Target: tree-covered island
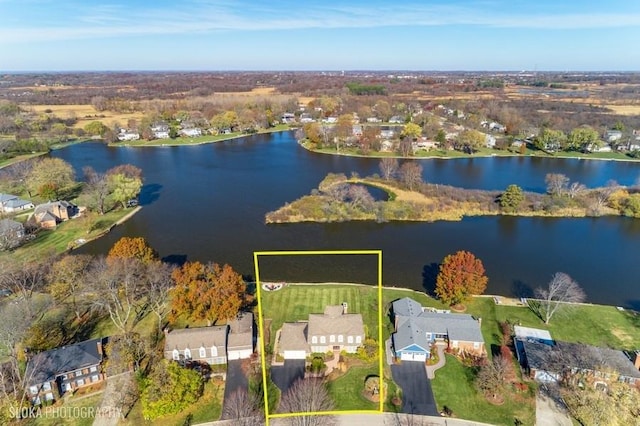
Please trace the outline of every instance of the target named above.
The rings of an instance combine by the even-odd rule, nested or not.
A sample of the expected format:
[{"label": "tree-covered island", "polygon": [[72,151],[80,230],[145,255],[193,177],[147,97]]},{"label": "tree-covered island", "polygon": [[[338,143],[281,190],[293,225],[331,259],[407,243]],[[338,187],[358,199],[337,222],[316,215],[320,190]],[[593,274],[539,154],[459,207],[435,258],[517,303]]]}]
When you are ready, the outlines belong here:
[{"label": "tree-covered island", "polygon": [[[545,179],[547,193],[526,192],[514,183],[501,191],[466,189],[445,185],[427,183],[422,180],[422,165],[415,161],[407,161],[401,165],[396,159],[386,158],[380,161],[380,175],[361,177],[353,173],[350,178],[343,174],[329,174],[310,195],[306,195],[272,212],[267,213],[265,219],[267,223],[320,222],[336,222],[353,220],[398,221],[419,221],[460,220],[466,216],[499,215],[556,217],[593,217],[607,215],[622,215],[630,217],[640,217],[640,193],[636,187],[624,187],[611,180],[603,187],[589,188],[578,182],[572,182],[563,174],[548,174]],[[385,199],[376,199],[367,188],[376,188],[386,194]]]}]

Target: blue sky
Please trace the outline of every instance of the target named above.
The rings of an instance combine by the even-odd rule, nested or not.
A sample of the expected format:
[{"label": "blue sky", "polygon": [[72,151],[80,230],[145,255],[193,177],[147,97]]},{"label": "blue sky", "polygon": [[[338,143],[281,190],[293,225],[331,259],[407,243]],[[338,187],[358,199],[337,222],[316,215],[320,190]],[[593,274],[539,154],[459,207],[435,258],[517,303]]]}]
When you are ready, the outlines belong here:
[{"label": "blue sky", "polygon": [[0,71],[112,70],[513,70],[640,71],[640,0],[479,0],[351,1],[173,0],[116,0],[95,2],[83,0],[0,0]]}]

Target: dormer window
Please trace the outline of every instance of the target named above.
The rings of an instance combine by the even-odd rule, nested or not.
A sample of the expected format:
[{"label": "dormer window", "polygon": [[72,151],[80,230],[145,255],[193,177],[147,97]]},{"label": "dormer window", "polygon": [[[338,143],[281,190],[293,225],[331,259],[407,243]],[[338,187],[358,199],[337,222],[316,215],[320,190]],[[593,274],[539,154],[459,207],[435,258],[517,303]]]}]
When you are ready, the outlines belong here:
[{"label": "dormer window", "polygon": [[191,359],[192,357],[191,352],[189,348],[186,348],[184,351],[184,355],[185,359]]},{"label": "dormer window", "polygon": [[202,358],[206,358],[206,349],[203,347],[202,346],[199,350],[199,357]]},{"label": "dormer window", "polygon": [[172,353],[172,359],[178,361],[180,359],[180,355],[178,350],[176,349],[174,349]]}]

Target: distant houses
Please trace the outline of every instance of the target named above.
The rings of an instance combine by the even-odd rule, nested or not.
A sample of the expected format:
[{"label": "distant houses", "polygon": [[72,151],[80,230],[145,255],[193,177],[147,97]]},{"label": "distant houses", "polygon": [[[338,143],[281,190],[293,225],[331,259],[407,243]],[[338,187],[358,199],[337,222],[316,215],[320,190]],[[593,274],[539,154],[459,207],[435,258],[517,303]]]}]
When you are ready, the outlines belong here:
[{"label": "distant houses", "polygon": [[34,208],[34,204],[30,201],[22,199],[17,196],[12,194],[0,193],[0,213],[14,213]]}]

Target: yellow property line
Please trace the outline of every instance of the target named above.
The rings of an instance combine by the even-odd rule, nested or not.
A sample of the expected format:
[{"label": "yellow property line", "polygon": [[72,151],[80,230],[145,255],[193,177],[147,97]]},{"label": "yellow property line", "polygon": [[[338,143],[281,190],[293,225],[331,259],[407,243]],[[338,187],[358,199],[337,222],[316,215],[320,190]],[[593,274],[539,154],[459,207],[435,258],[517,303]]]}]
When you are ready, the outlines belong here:
[{"label": "yellow property line", "polygon": [[[301,416],[322,415],[337,415],[382,413],[384,408],[385,394],[383,367],[384,345],[382,338],[382,250],[302,250],[298,251],[262,251],[254,252],[254,263],[256,286],[258,301],[259,336],[262,347],[260,349],[264,399],[265,414],[266,426],[269,426],[269,422],[271,418],[281,418]],[[378,275],[377,283],[378,289],[378,326],[379,376],[381,384],[380,389],[380,397],[378,410],[346,410],[311,412],[287,413],[271,414],[268,399],[268,393],[266,359],[264,334],[264,322],[261,298],[261,284],[259,266],[259,256],[298,256],[300,255],[376,255],[378,259],[377,271]]]}]

